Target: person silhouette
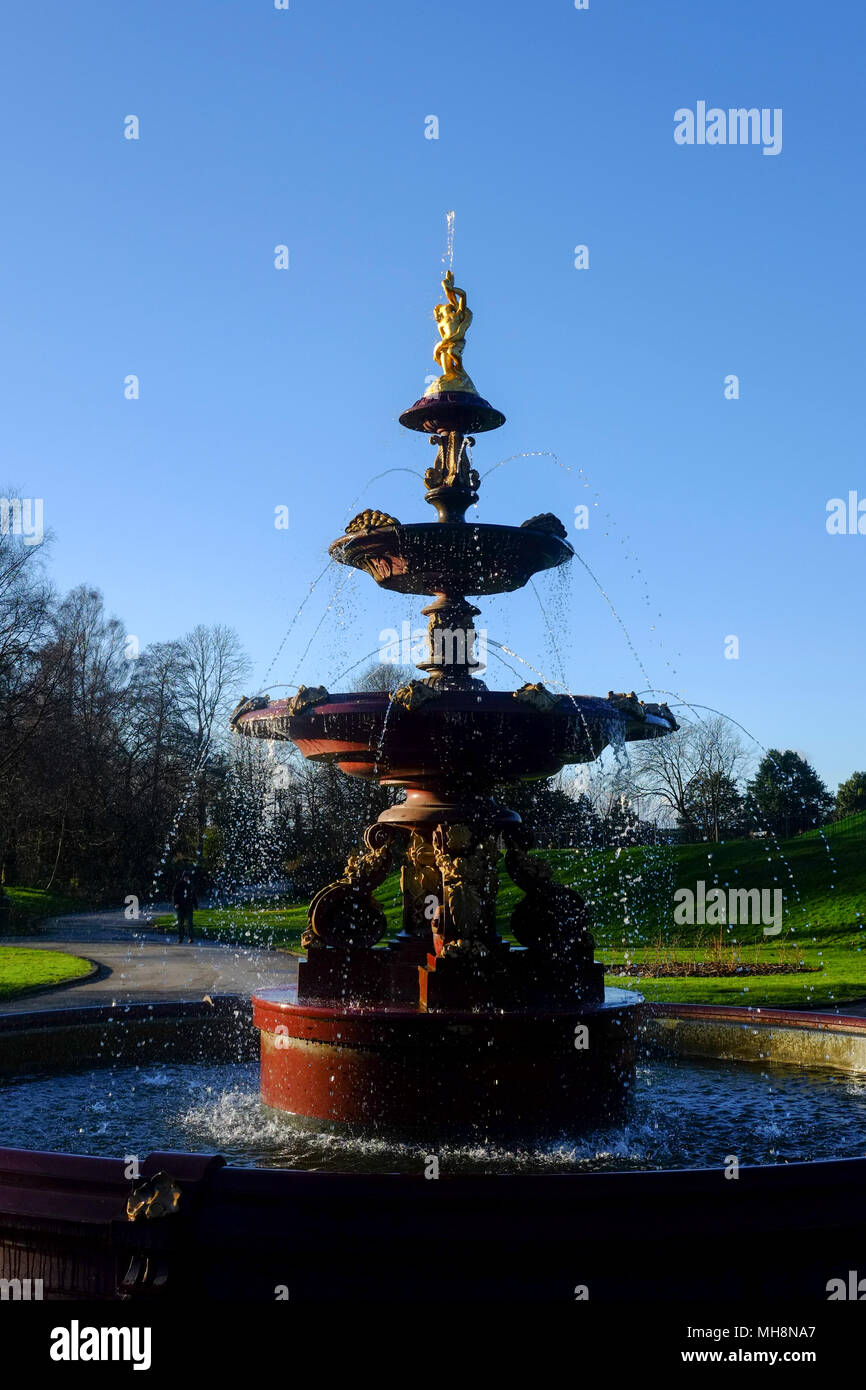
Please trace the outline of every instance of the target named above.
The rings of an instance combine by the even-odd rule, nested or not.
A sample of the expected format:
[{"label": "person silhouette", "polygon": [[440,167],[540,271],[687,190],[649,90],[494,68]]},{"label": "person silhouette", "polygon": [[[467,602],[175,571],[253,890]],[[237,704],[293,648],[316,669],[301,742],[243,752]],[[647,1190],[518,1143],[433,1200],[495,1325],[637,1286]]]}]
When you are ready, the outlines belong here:
[{"label": "person silhouette", "polygon": [[194,925],[194,910],[198,907],[198,903],[191,877],[188,871],[180,875],[175,885],[173,895],[173,903],[177,914],[178,934],[178,943],[183,944],[185,931],[191,944],[194,939],[193,931]]}]

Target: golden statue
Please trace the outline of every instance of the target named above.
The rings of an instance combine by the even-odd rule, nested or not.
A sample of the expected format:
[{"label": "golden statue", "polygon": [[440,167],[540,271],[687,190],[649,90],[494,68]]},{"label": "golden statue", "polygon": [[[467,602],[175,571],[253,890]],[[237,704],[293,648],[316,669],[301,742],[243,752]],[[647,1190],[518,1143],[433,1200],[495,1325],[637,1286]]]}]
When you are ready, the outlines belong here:
[{"label": "golden statue", "polygon": [[475,387],[463,368],[462,357],[465,345],[465,338],[473,316],[467,305],[465,291],[454,285],[453,271],[449,270],[442,281],[442,287],[446,297],[445,303],[439,304],[433,309],[441,340],[434,349],[434,358],[442,373],[437,383],[432,386],[428,394],[435,394],[441,391],[466,391],[475,393]]}]

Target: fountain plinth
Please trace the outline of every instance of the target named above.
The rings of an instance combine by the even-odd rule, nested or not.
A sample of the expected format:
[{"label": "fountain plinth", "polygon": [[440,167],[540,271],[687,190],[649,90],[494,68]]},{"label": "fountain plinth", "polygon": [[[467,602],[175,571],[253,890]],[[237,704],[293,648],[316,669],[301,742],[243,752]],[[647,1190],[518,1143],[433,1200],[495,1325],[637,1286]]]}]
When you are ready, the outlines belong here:
[{"label": "fountain plinth", "polygon": [[[536,573],[568,562],[574,554],[561,521],[546,512],[515,526],[466,522],[466,510],[478,500],[479,478],[470,460],[475,434],[501,427],[505,416],[479,396],[461,361],[471,314],[449,271],[436,317],[441,337],[434,354],[442,376],[400,419],[403,426],[427,434],[438,452],[425,476],[426,500],[437,510],[436,522],[402,524],[390,514],[370,509],[358,514],[329,549],[333,559],[369,573],[382,588],[430,596],[424,676],[392,692],[332,694],[322,687],[303,688],[286,701],[244,700],[231,722],[243,735],[292,740],[306,758],[333,762],[345,773],[405,788],[405,800],[382,813],[339,878],[313,897],[296,991],[263,992],[254,998],[254,1020],[261,1033],[262,1098],[267,1104],[310,1120],[396,1130],[553,1133],[619,1115],[633,1075],[637,995],[605,990],[584,902],[578,893],[556,882],[546,861],[531,853],[531,831],[494,797],[496,784],[552,776],[566,764],[594,760],[611,741],[656,737],[677,728],[667,706],[641,703],[633,694],[592,697],[553,693],[537,682],[513,691],[492,691],[478,678],[474,622],[480,611],[469,598],[518,589]],[[385,944],[386,918],[374,891],[399,863],[403,928]],[[502,852],[509,877],[523,893],[508,922],[513,945],[499,935],[495,919]]]}]

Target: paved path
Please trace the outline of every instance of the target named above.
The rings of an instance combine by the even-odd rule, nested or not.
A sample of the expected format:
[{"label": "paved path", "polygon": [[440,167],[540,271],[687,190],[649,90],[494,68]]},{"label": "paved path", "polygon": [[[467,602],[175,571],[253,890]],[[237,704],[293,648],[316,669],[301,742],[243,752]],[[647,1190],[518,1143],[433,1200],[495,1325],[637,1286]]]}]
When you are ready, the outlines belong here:
[{"label": "paved path", "polygon": [[[285,952],[210,943],[184,945],[141,922],[128,922],[121,910],[90,912],[49,919],[38,936],[5,938],[4,944],[60,950],[89,958],[103,967],[100,975],[77,985],[67,986],[0,1002],[0,1013],[118,1003],[171,1000],[199,1000],[206,994],[250,994],[261,987],[279,987],[296,982],[297,958]],[[153,915],[171,909],[156,908]]]}]

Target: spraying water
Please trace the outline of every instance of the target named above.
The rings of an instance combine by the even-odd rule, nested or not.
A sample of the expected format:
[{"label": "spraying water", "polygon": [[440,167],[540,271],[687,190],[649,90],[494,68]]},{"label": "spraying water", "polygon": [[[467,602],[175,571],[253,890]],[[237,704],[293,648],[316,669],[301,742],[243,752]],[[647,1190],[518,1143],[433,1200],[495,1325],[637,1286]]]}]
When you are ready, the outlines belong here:
[{"label": "spraying water", "polygon": [[446,251],[443,261],[446,270],[453,271],[454,251],[454,240],[455,212],[452,210],[446,213]]}]

